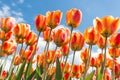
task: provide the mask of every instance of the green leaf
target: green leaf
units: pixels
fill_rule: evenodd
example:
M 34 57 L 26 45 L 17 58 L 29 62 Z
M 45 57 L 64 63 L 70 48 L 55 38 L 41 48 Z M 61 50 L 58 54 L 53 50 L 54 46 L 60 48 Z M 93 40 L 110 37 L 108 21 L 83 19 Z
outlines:
M 25 78 L 28 78 L 26 77 L 30 76 L 30 71 L 32 68 L 32 62 L 29 62 L 27 66 L 25 74 Z
M 0 68 L 0 75 L 2 73 L 2 69 L 3 65 L 1 65 Z
M 37 65 L 36 70 L 36 72 L 40 78 L 41 75 L 41 72 L 39 67 Z
M 21 78 L 23 74 L 24 69 L 26 62 L 25 60 L 22 64 L 22 66 L 21 64 L 16 74 L 16 80 L 21 80 Z
M 56 66 L 56 71 L 55 80 L 62 80 L 62 72 L 61 71 L 59 59 L 57 57 Z
M 27 80 L 31 80 L 35 75 L 36 71 L 35 69 L 34 72 L 29 76 L 28 76 Z
M 82 80 L 82 78 L 79 79 Z
M 91 72 L 85 79 L 86 80 L 92 80 L 92 79 L 94 75 L 95 71 Z
M 95 80 L 102 80 L 102 73 L 99 71 L 97 75 L 97 79 Z

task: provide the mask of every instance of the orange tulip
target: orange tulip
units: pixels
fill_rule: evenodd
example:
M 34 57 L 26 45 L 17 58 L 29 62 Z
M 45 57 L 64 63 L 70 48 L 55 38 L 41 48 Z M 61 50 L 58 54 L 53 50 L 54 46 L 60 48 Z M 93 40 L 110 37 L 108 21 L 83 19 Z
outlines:
M 18 55 L 16 56 L 15 57 L 13 63 L 15 65 L 19 65 L 21 62 L 20 56 Z
M 107 57 L 106 63 L 106 67 L 109 67 L 107 68 L 112 69 L 113 64 L 113 60 L 108 58 Z
M 26 38 L 26 37 L 28 34 L 30 30 L 30 25 L 28 24 L 19 23 L 21 24 L 16 24 L 14 28 L 14 33 L 15 37 L 23 39 Z
M 94 26 L 98 32 L 99 33 L 105 37 L 109 37 L 109 36 L 117 31 L 120 26 L 120 18 L 115 18 L 112 16 L 106 16 L 102 18 L 101 19 L 97 17 L 96 20 L 95 18 L 93 22 Z
M 74 77 L 80 77 L 80 70 L 79 65 L 75 65 L 75 63 L 72 67 L 72 71 L 71 76 Z
M 8 55 L 12 54 L 16 49 L 16 45 L 15 41 L 11 40 L 7 41 L 6 40 L 3 44 L 2 49 L 2 51 Z
M 66 12 L 66 21 L 67 25 L 73 28 L 75 28 L 79 26 L 81 22 L 82 18 L 82 12 L 79 10 L 75 8 L 74 8 L 70 9 L 70 10 Z
M 9 18 L 1 18 L 0 22 L 0 26 L 3 31 L 5 31 L 5 33 L 6 33 L 12 30 L 13 27 L 15 23 L 15 19 L 11 17 L 7 17 Z
M 43 39 L 48 42 L 50 32 L 50 28 L 48 26 L 44 32 L 43 30 Z M 54 31 L 52 30 L 50 37 L 50 41 L 52 41 L 54 36 Z
M 49 50 L 48 53 L 48 57 L 47 62 L 50 63 L 51 63 L 55 54 L 55 51 L 53 50 Z
M 86 63 L 88 59 L 89 55 L 89 50 L 90 49 L 86 48 L 81 52 L 80 56 L 82 60 L 82 61 Z
M 30 50 L 27 50 L 23 53 L 22 58 L 23 58 L 29 61 L 29 56 L 30 58 L 32 54 Z
M 61 70 L 63 70 L 65 66 L 65 71 L 64 72 L 66 73 L 70 71 L 70 64 L 68 63 L 66 63 L 66 67 L 63 61 L 60 65 L 61 66 Z
M 0 32 L 0 40 L 5 41 L 10 39 L 12 35 L 12 32 L 10 31 L 6 33 L 2 30 Z
M 96 66 L 99 67 L 103 62 L 104 58 L 102 53 L 100 53 L 99 55 L 98 53 L 97 60 Z
M 84 40 L 83 35 L 79 32 L 74 32 L 72 35 L 71 41 L 70 46 L 71 44 L 71 49 L 75 51 L 77 51 L 81 50 L 84 44 Z
M 63 56 L 67 56 L 69 53 L 69 49 L 68 45 L 63 45 L 65 46 L 60 47 L 60 49 L 62 53 Z
M 86 30 L 84 32 L 84 38 L 86 43 L 90 45 L 95 45 L 97 43 L 98 35 L 97 37 L 98 34 L 93 27 L 89 27 L 91 28 L 86 28 Z
M 41 15 L 37 15 L 35 19 L 35 24 L 37 31 L 42 32 L 43 30 L 44 32 L 47 26 L 46 25 L 46 17 L 40 14 Z
M 26 37 L 26 43 L 27 45 L 31 45 L 35 44 L 36 40 L 37 42 L 37 37 L 35 33 L 31 32 L 30 31 Z
M 38 54 L 40 55 L 37 55 L 37 64 L 38 66 L 42 65 L 43 61 L 42 56 L 42 54 Z
M 116 49 L 112 47 L 108 49 L 109 55 L 113 58 L 118 58 L 120 54 L 120 49 L 118 48 L 116 48 Z
M 66 45 L 69 41 L 70 39 L 70 33 L 69 29 L 65 28 L 61 28 L 59 29 L 55 32 L 54 41 L 55 43 L 58 47 Z
M 85 69 L 85 64 L 84 63 L 79 66 L 80 68 L 80 72 L 81 74 L 84 73 Z
M 99 34 L 98 36 L 97 45 L 98 47 L 102 49 L 105 48 L 105 38 Z
M 109 42 L 112 47 L 116 48 L 120 48 L 120 33 L 115 33 L 117 34 L 114 34 L 110 37 Z
M 62 12 L 59 10 L 55 11 L 51 12 L 49 10 L 46 14 L 46 25 L 52 29 L 53 29 L 59 25 L 62 17 Z
M 90 66 L 92 67 L 96 67 L 96 64 L 97 62 L 95 57 L 91 57 L 90 62 Z

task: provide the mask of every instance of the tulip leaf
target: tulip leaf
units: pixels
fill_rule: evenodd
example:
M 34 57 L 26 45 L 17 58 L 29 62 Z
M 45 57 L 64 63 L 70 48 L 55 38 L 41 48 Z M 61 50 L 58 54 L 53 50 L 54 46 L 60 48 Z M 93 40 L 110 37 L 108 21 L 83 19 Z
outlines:
M 39 67 L 37 65 L 36 70 L 36 72 L 40 78 L 41 75 L 41 72 Z
M 82 80 L 82 78 L 79 79 Z
M 92 79 L 94 75 L 95 71 L 93 71 L 84 79 L 87 80 L 92 80 Z
M 33 73 L 32 71 L 32 74 L 25 80 L 31 80 L 35 75 L 36 71 L 35 69 Z
M 56 66 L 56 71 L 55 80 L 61 80 L 62 78 L 62 72 L 61 71 L 59 59 L 57 57 Z
M 22 64 L 22 66 L 21 64 L 16 74 L 16 80 L 21 80 L 21 78 L 23 74 L 24 69 L 26 62 L 25 60 Z
M 25 73 L 25 77 L 26 79 L 29 75 L 30 77 L 30 71 L 32 68 L 32 62 L 29 62 L 27 66 L 27 68 Z
M 102 73 L 99 71 L 97 74 L 97 79 L 95 80 L 102 80 Z

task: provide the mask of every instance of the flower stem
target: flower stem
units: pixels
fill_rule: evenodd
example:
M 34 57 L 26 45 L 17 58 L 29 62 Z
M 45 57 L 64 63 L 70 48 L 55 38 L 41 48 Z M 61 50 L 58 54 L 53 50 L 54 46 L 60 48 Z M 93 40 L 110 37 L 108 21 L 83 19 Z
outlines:
M 33 59 L 36 52 L 36 49 L 39 41 L 39 37 L 41 33 L 42 32 L 39 32 L 37 37 L 37 41 L 35 45 L 35 48 L 31 57 L 30 61 L 27 66 L 27 69 L 25 73 L 25 78 L 27 78 L 31 68 L 32 62 Z
M 70 73 L 72 73 L 72 69 L 74 62 L 75 56 L 75 52 L 77 51 L 74 51 L 72 62 L 71 66 Z M 70 79 L 70 75 L 68 78 L 68 80 Z
M 43 70 L 45 70 L 43 74 L 44 75 L 43 80 L 47 79 L 46 78 L 46 72 L 47 64 L 47 60 L 48 56 L 47 56 L 49 48 L 50 42 L 50 37 L 52 32 L 52 28 L 51 27 L 48 39 L 47 45 L 45 53 L 46 53 L 46 58 L 45 69 Z
M 65 68 L 68 58 L 68 55 L 67 55 L 65 60 L 65 64 L 63 69 L 62 76 L 62 78 L 65 70 Z M 70 51 L 70 44 L 72 36 L 73 28 L 71 28 L 71 31 L 69 44 L 68 47 Z
M 115 65 L 115 54 L 116 52 L 114 52 L 113 55 L 113 59 L 112 72 L 112 80 L 115 80 L 115 71 L 114 73 Z M 116 47 L 115 50 L 116 51 Z
M 105 70 L 106 59 L 106 55 L 107 45 L 107 35 L 105 38 L 105 50 L 104 57 L 104 61 L 100 72 L 102 73 L 100 74 L 103 74 Z M 106 74 L 102 75 L 105 76 L 105 75 Z M 104 76 L 104 78 L 105 78 L 105 77 Z
M 92 45 L 89 45 L 89 57 L 86 64 L 85 71 L 83 75 L 83 80 L 85 80 L 86 75 L 89 68 L 90 61 L 91 57 Z

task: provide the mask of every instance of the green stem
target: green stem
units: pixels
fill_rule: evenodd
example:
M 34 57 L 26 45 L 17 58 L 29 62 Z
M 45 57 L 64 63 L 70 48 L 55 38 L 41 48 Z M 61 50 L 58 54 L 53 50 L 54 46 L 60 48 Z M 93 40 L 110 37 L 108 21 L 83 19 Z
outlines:
M 70 71 L 70 75 L 72 73 L 72 69 L 74 62 L 75 56 L 75 52 L 77 51 L 74 51 L 72 62 Z M 70 80 L 70 76 L 69 75 L 68 80 Z
M 9 70 L 10 72 L 8 76 L 8 80 L 9 80 L 10 76 L 11 77 L 13 70 L 12 71 L 13 67 L 13 62 L 16 55 L 17 49 L 16 47 L 16 49 L 12 59 L 11 64 Z M 17 46 L 18 48 L 18 44 L 17 42 Z
M 85 80 L 86 75 L 89 68 L 90 61 L 91 57 L 92 45 L 89 45 L 89 57 L 86 64 L 85 71 L 83 76 L 83 80 Z
M 105 70 L 106 59 L 106 55 L 107 45 L 107 35 L 105 38 L 105 50 L 104 57 L 104 61 L 100 72 L 102 73 L 100 74 L 103 74 Z M 105 74 L 104 75 L 105 77 Z
M 31 57 L 30 61 L 27 66 L 27 69 L 25 73 L 25 79 L 28 79 L 26 78 L 30 75 L 28 75 L 30 71 L 32 63 L 32 61 L 36 52 L 36 49 L 39 41 L 39 37 L 41 33 L 42 32 L 39 32 L 37 37 L 37 41 L 35 45 L 35 48 Z
M 52 28 L 51 27 L 48 39 L 47 45 L 45 53 L 46 53 L 46 58 L 45 69 L 43 70 L 45 70 L 43 74 L 44 74 L 43 80 L 47 79 L 46 78 L 46 72 L 47 64 L 47 60 L 48 56 L 47 56 L 49 48 L 50 42 L 50 37 L 52 32 Z
M 0 73 L 2 76 L 2 72 L 4 69 L 5 68 L 8 57 L 8 54 L 7 56 L 6 54 L 5 59 L 3 63 L 3 65 L 1 65 L 2 67 L 1 73 Z
M 115 72 L 114 71 L 115 63 L 114 59 L 115 61 L 115 53 L 113 53 L 113 60 L 112 71 L 112 80 L 115 80 Z M 116 47 L 115 50 L 116 52 Z
M 63 69 L 62 76 L 63 76 L 65 69 L 66 64 L 68 59 L 68 55 L 67 55 L 65 60 L 65 64 Z M 70 44 L 72 36 L 73 28 L 71 28 L 71 31 L 69 44 L 68 47 L 70 51 Z

